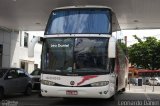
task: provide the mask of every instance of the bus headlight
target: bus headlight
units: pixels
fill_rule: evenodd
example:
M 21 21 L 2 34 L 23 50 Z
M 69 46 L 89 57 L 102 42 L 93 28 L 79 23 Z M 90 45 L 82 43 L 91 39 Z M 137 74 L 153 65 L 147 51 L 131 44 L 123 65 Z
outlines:
M 92 88 L 93 87 L 105 86 L 109 84 L 109 81 L 99 81 L 101 82 L 96 82 L 91 84 Z
M 46 80 L 41 80 L 41 83 L 45 85 L 55 86 L 54 85 L 56 84 L 54 82 Z

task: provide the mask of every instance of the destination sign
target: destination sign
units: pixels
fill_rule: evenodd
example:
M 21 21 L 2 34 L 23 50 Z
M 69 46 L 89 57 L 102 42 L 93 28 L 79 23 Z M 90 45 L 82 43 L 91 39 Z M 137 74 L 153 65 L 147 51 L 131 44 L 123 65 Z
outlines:
M 51 44 L 51 48 L 68 48 L 69 46 L 69 44 Z

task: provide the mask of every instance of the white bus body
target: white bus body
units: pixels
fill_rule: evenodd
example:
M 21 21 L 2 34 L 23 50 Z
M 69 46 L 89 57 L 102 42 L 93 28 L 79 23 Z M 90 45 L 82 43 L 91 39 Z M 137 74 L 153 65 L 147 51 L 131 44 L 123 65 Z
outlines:
M 125 90 L 127 82 L 128 75 L 127 60 L 123 52 L 120 48 L 116 40 L 112 35 L 112 33 L 120 30 L 118 23 L 114 14 L 110 8 L 102 6 L 77 6 L 73 7 L 65 7 L 56 9 L 51 13 L 45 32 L 45 36 L 43 39 L 43 47 L 41 63 L 42 64 L 41 71 L 42 69 L 41 78 L 41 92 L 42 96 L 49 97 L 58 97 L 92 98 L 110 98 L 114 96 L 117 91 L 121 90 Z

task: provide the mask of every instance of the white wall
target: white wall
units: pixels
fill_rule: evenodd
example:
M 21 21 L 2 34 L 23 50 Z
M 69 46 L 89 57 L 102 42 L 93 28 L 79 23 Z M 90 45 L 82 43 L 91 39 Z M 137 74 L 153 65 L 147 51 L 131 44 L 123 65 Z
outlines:
M 11 39 L 11 44 L 13 44 L 12 47 L 13 45 L 14 50 L 12 50 L 13 55 L 13 59 L 11 61 L 11 66 L 14 67 L 20 67 L 20 62 L 22 61 L 26 61 L 28 64 L 28 70 L 27 70 L 30 74 L 34 69 L 34 64 L 38 64 L 39 69 L 40 67 L 40 62 L 41 58 L 40 57 L 42 48 L 41 44 L 36 44 L 35 49 L 34 57 L 32 58 L 28 57 L 28 48 L 26 47 L 24 47 L 24 34 L 25 32 L 23 31 L 18 34 L 20 35 L 17 35 L 13 36 L 12 41 Z M 28 42 L 29 41 L 33 39 L 33 36 L 43 36 L 43 34 L 39 34 L 41 35 L 31 32 L 26 32 L 29 33 L 29 38 Z M 16 45 L 16 47 L 14 47 L 14 45 L 15 43 Z
M 10 54 L 11 42 L 10 44 L 12 32 L 11 30 L 6 30 L 8 29 L 4 30 L 6 29 L 0 29 L 0 44 L 4 45 L 3 46 L 2 61 L 2 67 L 9 67 L 10 65 Z
M 40 44 L 36 44 L 35 47 L 34 57 L 33 58 L 29 58 L 28 55 L 28 48 L 26 47 L 24 47 L 24 31 L 17 31 L 1 28 L 0 29 L 0 44 L 3 45 L 2 62 L 2 67 L 20 67 L 20 62 L 23 61 L 27 62 L 28 64 L 28 70 L 27 70 L 29 73 L 33 71 L 34 67 L 34 64 L 38 64 L 39 69 L 40 68 L 41 56 L 42 45 Z M 39 32 L 33 31 L 31 31 L 26 33 L 29 33 L 29 42 L 32 38 L 33 40 L 33 36 L 43 36 L 44 34 L 44 32 L 43 31 Z

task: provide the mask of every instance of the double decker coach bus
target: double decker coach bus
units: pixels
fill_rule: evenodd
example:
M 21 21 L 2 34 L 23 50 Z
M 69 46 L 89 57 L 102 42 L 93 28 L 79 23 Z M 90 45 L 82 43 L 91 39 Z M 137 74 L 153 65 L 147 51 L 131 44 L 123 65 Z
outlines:
M 51 97 L 61 97 L 68 98 L 66 97 L 85 98 L 110 98 L 114 97 L 115 93 L 120 90 L 124 91 L 127 83 L 128 72 L 127 63 L 128 62 L 122 50 L 116 41 L 115 37 L 112 36 L 112 33 L 120 30 L 116 16 L 110 8 L 103 6 L 73 6 L 71 7 L 65 7 L 54 9 L 50 15 L 47 26 L 45 32 L 44 38 L 42 40 L 43 44 L 41 62 L 41 92 L 42 96 Z M 31 42 L 29 47 L 33 49 L 33 46 L 38 39 Z M 30 56 L 33 55 L 33 51 L 31 49 L 29 50 Z

